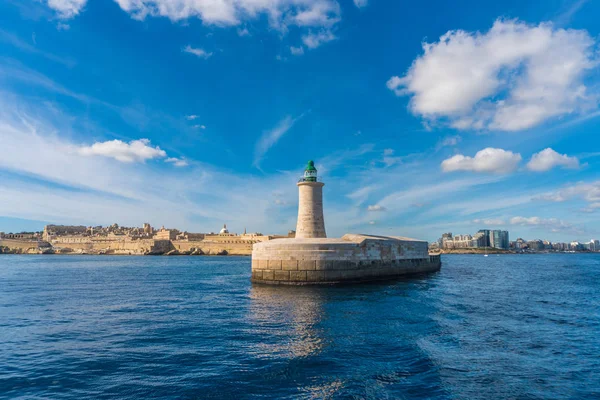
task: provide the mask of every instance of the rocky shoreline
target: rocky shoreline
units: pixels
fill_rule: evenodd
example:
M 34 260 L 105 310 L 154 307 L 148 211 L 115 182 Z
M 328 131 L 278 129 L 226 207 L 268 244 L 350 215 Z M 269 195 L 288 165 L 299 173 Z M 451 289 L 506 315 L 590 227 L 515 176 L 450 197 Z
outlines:
M 167 252 L 156 251 L 152 252 L 134 252 L 125 250 L 121 251 L 117 250 L 101 251 L 90 251 L 76 250 L 65 248 L 58 249 L 48 248 L 35 248 L 33 247 L 28 249 L 18 248 L 12 248 L 4 246 L 0 246 L 0 255 L 4 254 L 21 255 L 107 255 L 122 255 L 126 256 L 130 255 L 137 256 L 226 256 L 230 255 L 243 256 L 247 256 L 250 254 L 230 254 L 225 250 L 217 252 L 204 252 L 200 249 L 192 249 L 189 251 L 185 251 L 171 250 Z

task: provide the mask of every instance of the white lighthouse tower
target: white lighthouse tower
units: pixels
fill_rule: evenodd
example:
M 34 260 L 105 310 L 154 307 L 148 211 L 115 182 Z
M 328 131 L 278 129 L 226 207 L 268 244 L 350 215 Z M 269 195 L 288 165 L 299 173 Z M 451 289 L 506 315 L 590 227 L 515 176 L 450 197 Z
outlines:
M 313 161 L 309 161 L 304 173 L 303 178 L 296 184 L 299 188 L 299 200 L 298 215 L 296 231 L 296 238 L 326 238 L 326 234 L 323 213 L 323 207 L 322 190 L 324 183 L 317 181 L 317 172 Z

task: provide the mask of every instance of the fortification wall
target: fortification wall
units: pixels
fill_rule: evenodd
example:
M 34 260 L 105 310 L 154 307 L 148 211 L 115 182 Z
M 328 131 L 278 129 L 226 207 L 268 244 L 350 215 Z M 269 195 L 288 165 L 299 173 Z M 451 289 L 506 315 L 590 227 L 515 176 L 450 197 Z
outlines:
M 57 249 L 70 249 L 76 252 L 98 253 L 119 254 L 141 255 L 153 252 L 167 252 L 173 249 L 169 241 L 163 241 L 151 239 L 131 240 L 115 240 L 111 241 L 107 240 L 95 240 L 91 239 L 87 242 L 63 242 L 59 240 L 54 240 L 53 247 Z
M 24 253 L 31 252 L 35 253 L 39 252 L 40 246 L 45 247 L 50 247 L 49 243 L 41 241 L 24 240 L 12 239 L 0 239 L 0 248 L 5 248 L 7 252 L 16 253 Z
M 229 241 L 218 242 L 200 241 L 173 241 L 173 247 L 180 252 L 190 252 L 194 250 L 200 250 L 202 254 L 211 255 L 221 254 L 236 255 L 251 255 L 253 243 L 245 241 L 237 241 L 231 240 Z
M 66 237 L 66 239 L 55 238 L 52 243 L 52 247 L 59 253 L 84 253 L 95 254 L 99 253 L 133 255 L 156 254 L 165 254 L 176 250 L 180 253 L 187 253 L 213 255 L 221 254 L 236 255 L 251 255 L 253 244 L 268 237 L 258 237 L 251 240 L 243 240 L 233 237 L 228 238 L 224 237 L 217 241 L 206 240 L 202 241 L 193 241 L 183 240 L 179 241 L 148 239 L 130 240 L 111 240 L 86 237 Z M 17 253 L 38 252 L 38 243 L 45 243 L 49 248 L 51 243 L 24 240 L 6 239 L 0 239 L 0 247 L 5 248 L 6 252 Z
M 122 254 L 134 254 L 141 255 L 154 251 L 155 243 L 161 241 L 156 241 L 152 239 L 141 239 L 143 240 L 123 241 L 105 241 L 93 242 L 93 246 L 92 248 L 95 252 L 106 251 L 107 253 Z
M 426 242 L 409 240 L 405 241 L 392 238 L 379 240 L 375 239 L 365 239 L 359 235 L 348 235 L 343 238 L 330 240 L 326 239 L 275 240 L 270 242 L 254 245 L 252 264 L 252 281 L 275 284 L 322 284 L 374 280 L 412 274 L 436 271 L 440 269 L 441 263 L 439 255 L 433 256 L 428 255 Z

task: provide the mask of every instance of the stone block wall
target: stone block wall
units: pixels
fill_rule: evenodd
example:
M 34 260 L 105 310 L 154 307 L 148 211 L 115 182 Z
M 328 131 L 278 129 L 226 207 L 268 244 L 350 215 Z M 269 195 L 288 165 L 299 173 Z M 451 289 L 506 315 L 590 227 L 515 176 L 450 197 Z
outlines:
M 375 260 L 368 262 L 352 262 L 343 260 L 322 262 L 305 260 L 289 261 L 284 263 L 270 262 L 266 263 L 252 259 L 252 281 L 257 282 L 284 284 L 321 284 L 375 280 L 400 276 L 437 271 L 440 267 L 439 259 L 433 261 L 428 258 L 391 261 Z
M 236 241 L 232 240 L 228 242 L 192 241 L 172 241 L 174 249 L 183 252 L 188 252 L 194 249 L 200 249 L 203 254 L 210 255 L 223 254 L 224 252 L 229 255 L 251 255 L 253 243 L 249 241 Z
M 441 266 L 440 256 L 429 256 L 426 241 L 405 241 L 392 238 L 382 239 L 366 239 L 360 235 L 348 235 L 338 241 L 300 240 L 277 240 L 267 243 L 255 245 L 252 262 L 252 281 L 273 284 L 322 284 L 376 280 L 399 276 L 437 271 Z
M 326 238 L 326 233 L 323 212 L 323 200 L 322 189 L 324 185 L 322 182 L 298 182 L 299 192 L 299 198 L 298 217 L 295 238 Z

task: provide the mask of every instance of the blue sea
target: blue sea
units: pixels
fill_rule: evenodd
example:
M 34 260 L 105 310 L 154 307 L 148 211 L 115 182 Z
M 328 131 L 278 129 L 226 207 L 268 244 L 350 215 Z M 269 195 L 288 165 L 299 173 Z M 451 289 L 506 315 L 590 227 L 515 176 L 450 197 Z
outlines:
M 0 256 L 0 398 L 53 399 L 226 399 L 230 398 L 345 399 L 600 399 L 600 254 L 551 254 L 547 255 L 445 255 L 440 273 L 382 283 L 331 287 L 271 287 L 250 283 L 250 257 Z

